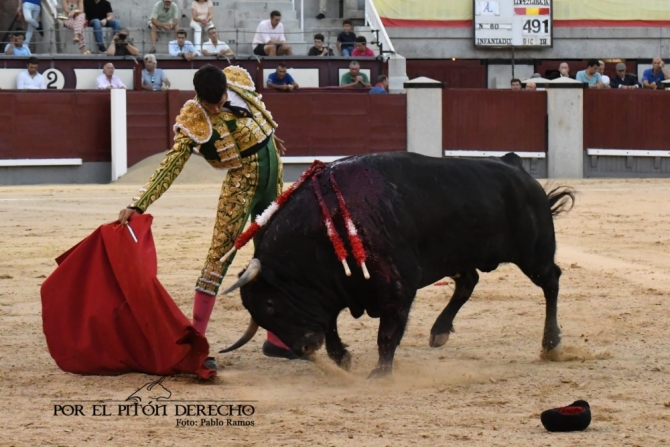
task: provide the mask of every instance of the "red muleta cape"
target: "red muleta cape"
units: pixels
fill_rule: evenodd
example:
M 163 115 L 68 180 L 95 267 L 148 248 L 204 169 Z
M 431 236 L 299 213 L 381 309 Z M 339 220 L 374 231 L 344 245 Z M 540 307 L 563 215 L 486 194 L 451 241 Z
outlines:
M 152 215 L 133 216 L 130 225 L 139 242 L 135 242 L 128 228 L 117 223 L 103 225 L 82 241 L 56 259 L 58 267 L 44 282 L 41 289 L 43 328 L 51 355 L 62 370 L 77 374 L 114 375 L 132 372 L 139 372 L 156 375 L 193 374 L 206 379 L 212 377 L 217 373 L 202 366 L 210 349 L 205 337 L 197 332 L 157 279 L 157 258 L 151 231 Z

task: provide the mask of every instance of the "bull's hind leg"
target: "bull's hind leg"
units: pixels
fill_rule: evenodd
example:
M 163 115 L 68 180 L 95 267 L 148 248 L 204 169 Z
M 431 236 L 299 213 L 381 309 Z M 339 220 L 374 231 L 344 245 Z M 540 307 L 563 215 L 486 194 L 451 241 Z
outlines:
M 534 271 L 531 273 L 524 269 L 522 269 L 527 276 L 531 279 L 533 283 L 542 288 L 546 303 L 546 311 L 544 331 L 542 346 L 544 351 L 550 351 L 558 347 L 561 341 L 560 334 L 560 330 L 557 320 L 557 306 L 559 287 L 559 279 L 561 275 L 561 269 L 553 262 L 542 271 Z
M 447 306 L 438 317 L 431 329 L 429 345 L 434 348 L 442 346 L 448 341 L 450 332 L 453 332 L 453 321 L 460 309 L 467 301 L 470 297 L 479 279 L 478 272 L 474 269 L 463 273 L 455 279 L 455 290 Z
M 329 357 L 339 366 L 343 369 L 348 371 L 351 366 L 351 356 L 340 339 L 337 327 L 337 316 L 331 321 L 331 323 L 325 335 L 326 349 Z

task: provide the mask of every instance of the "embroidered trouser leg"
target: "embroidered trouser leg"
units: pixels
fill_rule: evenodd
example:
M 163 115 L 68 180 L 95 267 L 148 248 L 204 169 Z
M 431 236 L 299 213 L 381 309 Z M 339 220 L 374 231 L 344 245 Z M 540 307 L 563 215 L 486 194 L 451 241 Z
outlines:
M 283 176 L 281 163 L 273 142 L 271 140 L 267 146 L 252 156 L 243 159 L 243 167 L 229 172 L 223 183 L 218 205 L 213 237 L 204 267 L 196 284 L 196 290 L 212 295 L 216 295 L 228 268 L 234 259 L 234 254 L 224 264 L 219 261 L 222 256 L 232 248 L 235 240 L 242 232 L 249 217 L 253 219 L 267 208 L 282 190 L 282 180 Z

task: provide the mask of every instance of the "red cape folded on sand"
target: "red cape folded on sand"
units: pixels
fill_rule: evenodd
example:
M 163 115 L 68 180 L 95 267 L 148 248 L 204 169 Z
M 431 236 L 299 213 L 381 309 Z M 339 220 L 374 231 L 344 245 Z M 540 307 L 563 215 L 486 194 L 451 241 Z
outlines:
M 62 370 L 76 374 L 114 375 L 132 372 L 139 372 L 156 375 L 195 374 L 202 378 L 212 378 L 216 373 L 202 366 L 210 349 L 205 337 L 197 332 L 157 279 L 157 257 L 151 231 L 152 215 L 134 216 L 130 225 L 139 242 L 135 242 L 128 228 L 117 223 L 103 225 L 82 241 L 56 259 L 58 266 L 41 286 L 43 328 L 51 355 Z

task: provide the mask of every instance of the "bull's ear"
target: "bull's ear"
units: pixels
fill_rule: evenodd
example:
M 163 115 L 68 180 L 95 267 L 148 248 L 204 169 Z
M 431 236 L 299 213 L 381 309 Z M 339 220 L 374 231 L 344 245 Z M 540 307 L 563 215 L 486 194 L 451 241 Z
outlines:
M 224 295 L 229 293 L 239 288 L 255 279 L 261 271 L 261 262 L 257 258 L 253 258 L 250 262 L 246 270 L 242 273 L 237 281 L 223 292 Z

